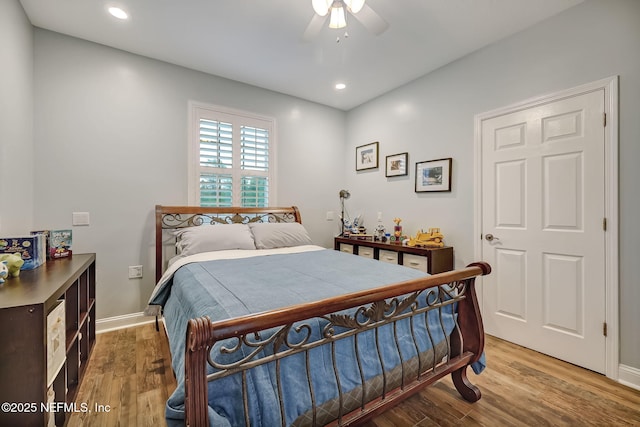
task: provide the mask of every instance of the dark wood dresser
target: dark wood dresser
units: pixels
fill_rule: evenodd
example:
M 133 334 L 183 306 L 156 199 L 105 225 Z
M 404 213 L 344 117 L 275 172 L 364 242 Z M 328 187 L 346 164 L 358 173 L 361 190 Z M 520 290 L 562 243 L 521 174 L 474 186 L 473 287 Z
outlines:
M 413 268 L 432 274 L 453 270 L 453 247 L 429 248 L 410 247 L 401 245 L 339 237 L 335 237 L 334 242 L 334 249 L 340 251 L 395 264 L 398 264 Z
M 20 272 L 19 278 L 9 278 L 0 288 L 0 397 L 3 407 L 0 416 L 0 426 L 32 426 L 63 425 L 68 417 L 67 412 L 82 411 L 84 406 L 73 403 L 95 341 L 95 254 L 73 254 L 72 257 L 48 261 L 37 269 Z

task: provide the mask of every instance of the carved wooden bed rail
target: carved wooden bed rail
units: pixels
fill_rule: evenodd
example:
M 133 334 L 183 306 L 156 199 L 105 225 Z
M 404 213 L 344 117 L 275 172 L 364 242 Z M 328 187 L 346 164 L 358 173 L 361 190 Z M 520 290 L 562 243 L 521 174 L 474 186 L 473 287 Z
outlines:
M 275 365 L 279 404 L 284 426 L 284 408 L 281 383 L 283 358 L 301 354 L 306 358 L 307 373 L 306 380 L 313 404 L 309 419 L 299 423 L 313 425 L 351 425 L 369 419 L 448 374 L 452 375 L 454 385 L 465 400 L 473 402 L 480 398 L 480 390 L 470 383 L 466 374 L 467 367 L 481 358 L 484 345 L 484 330 L 475 290 L 475 276 L 490 274 L 491 269 L 487 263 L 474 263 L 463 269 L 439 274 L 392 285 L 243 317 L 214 322 L 205 317 L 190 320 L 187 329 L 185 369 L 185 408 L 188 426 L 208 426 L 208 382 L 237 373 L 241 376 L 245 424 L 249 425 L 249 399 L 246 382 L 246 372 L 250 369 L 265 364 Z M 368 399 L 364 375 L 355 408 L 346 404 L 346 394 L 342 389 L 337 369 L 336 342 L 352 338 L 361 375 L 362 371 L 357 336 L 366 332 L 374 335 L 379 359 L 382 366 L 381 346 L 396 346 L 400 355 L 399 378 L 394 378 L 383 367 L 381 382 L 382 392 L 380 397 Z M 434 342 L 430 328 L 426 327 L 432 346 L 432 354 L 418 353 L 417 357 L 405 360 L 400 349 L 396 327 L 399 321 L 410 322 L 411 337 L 418 351 L 413 322 L 427 322 L 427 312 L 439 313 L 441 329 L 443 310 L 456 310 L 455 327 L 451 334 L 445 334 L 444 344 Z M 320 415 L 319 405 L 313 399 L 313 387 L 309 371 L 310 351 L 319 346 L 329 346 L 339 401 L 337 420 L 326 420 Z M 219 351 L 225 354 L 251 350 L 237 361 L 225 365 L 216 361 L 216 355 L 209 354 L 215 343 L 229 339 L 235 344 L 226 343 Z M 325 323 L 320 338 L 312 340 L 309 323 L 319 318 Z M 377 339 L 381 327 L 391 328 L 395 343 Z M 426 306 L 418 306 L 417 298 L 426 298 Z

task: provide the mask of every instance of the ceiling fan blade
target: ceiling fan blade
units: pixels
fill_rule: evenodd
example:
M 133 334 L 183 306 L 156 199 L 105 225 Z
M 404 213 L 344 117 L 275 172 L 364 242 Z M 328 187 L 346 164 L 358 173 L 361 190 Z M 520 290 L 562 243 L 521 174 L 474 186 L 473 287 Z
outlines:
M 376 12 L 369 6 L 365 3 L 362 9 L 358 13 L 353 15 L 357 20 L 361 23 L 371 32 L 376 35 L 381 35 L 390 25 Z
M 303 39 L 308 42 L 315 38 L 320 31 L 323 27 L 325 22 L 328 15 L 324 16 L 324 17 L 314 13 L 314 14 L 305 31 L 303 35 Z

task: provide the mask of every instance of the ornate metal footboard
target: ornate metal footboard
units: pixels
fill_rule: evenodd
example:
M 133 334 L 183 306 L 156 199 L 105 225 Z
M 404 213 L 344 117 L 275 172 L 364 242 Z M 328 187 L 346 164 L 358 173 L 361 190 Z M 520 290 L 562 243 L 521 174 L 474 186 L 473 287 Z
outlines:
M 491 273 L 487 263 L 475 263 L 463 269 L 360 292 L 244 317 L 212 322 L 207 317 L 190 320 L 188 324 L 185 363 L 185 408 L 188 426 L 208 426 L 208 382 L 236 374 L 241 376 L 242 398 L 237 404 L 243 407 L 246 426 L 252 424 L 249 415 L 250 392 L 247 386 L 247 371 L 267 363 L 275 367 L 278 402 L 283 426 L 285 422 L 282 383 L 283 375 L 302 375 L 302 382 L 307 384 L 313 407 L 293 423 L 297 425 L 349 425 L 370 418 L 450 373 L 456 388 L 464 399 L 473 402 L 480 398 L 480 391 L 467 380 L 466 367 L 480 359 L 484 345 L 484 332 L 475 290 L 475 277 Z M 333 368 L 333 382 L 337 384 L 338 396 L 330 402 L 317 402 L 314 396 L 314 386 L 309 367 L 311 351 L 321 346 L 327 346 Z M 355 362 L 360 372 L 361 384 L 353 390 L 343 390 L 337 364 L 342 363 L 335 354 L 338 341 L 351 339 L 354 347 Z M 378 358 L 382 367 L 382 375 L 365 381 L 357 337 L 364 333 L 373 334 Z M 408 321 L 410 334 L 416 349 L 414 358 L 404 356 L 399 343 L 398 324 Z M 298 355 L 304 356 L 306 372 L 284 372 L 283 360 Z M 392 369 L 385 369 L 382 351 L 388 345 L 398 350 L 400 363 Z M 453 333 L 445 333 L 441 315 L 457 311 Z M 440 331 L 433 331 L 427 324 L 427 313 L 440 319 Z M 218 355 L 231 355 L 244 351 L 235 361 L 226 364 L 216 361 Z M 310 322 L 323 324 L 319 338 L 312 338 Z M 426 336 L 416 336 L 415 322 L 425 322 Z M 430 342 L 430 351 L 418 351 L 418 343 L 421 339 Z M 381 328 L 391 331 L 391 339 L 382 340 Z M 216 343 L 230 339 L 222 346 L 216 346 L 219 354 L 210 354 Z M 446 337 L 437 343 L 433 336 L 437 333 Z M 214 368 L 212 374 L 207 374 L 208 366 Z

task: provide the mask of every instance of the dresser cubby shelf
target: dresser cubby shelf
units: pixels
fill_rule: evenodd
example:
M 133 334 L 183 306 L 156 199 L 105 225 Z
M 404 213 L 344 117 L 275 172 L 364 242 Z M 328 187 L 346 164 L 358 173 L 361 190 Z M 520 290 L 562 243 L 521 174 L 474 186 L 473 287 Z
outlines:
M 21 272 L 19 277 L 10 279 L 0 288 L 0 338 L 5 345 L 0 350 L 0 401 L 35 404 L 36 412 L 0 412 L 0 425 L 49 426 L 50 418 L 54 417 L 55 425 L 63 426 L 69 417 L 63 412 L 43 411 L 41 404 L 46 406 L 47 402 L 70 403 L 74 401 L 95 341 L 96 285 L 95 254 L 75 254 L 69 258 L 50 260 L 36 269 Z M 58 349 L 58 339 L 52 334 L 64 320 L 64 337 L 60 337 L 60 344 L 63 348 Z M 51 364 L 52 352 L 65 351 L 59 358 L 64 361 L 58 372 L 59 364 Z M 64 302 L 64 313 L 57 318 L 58 312 L 62 313 L 60 306 Z

